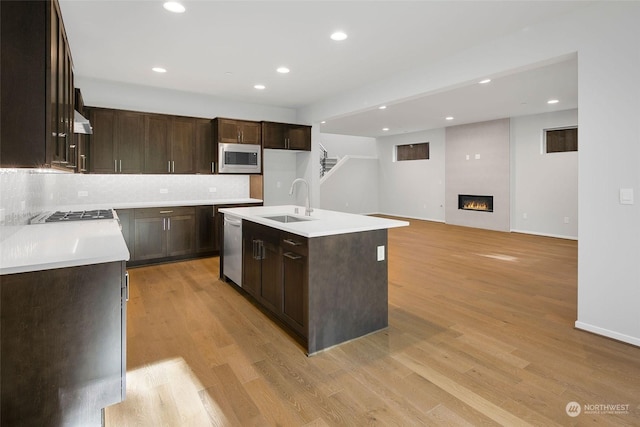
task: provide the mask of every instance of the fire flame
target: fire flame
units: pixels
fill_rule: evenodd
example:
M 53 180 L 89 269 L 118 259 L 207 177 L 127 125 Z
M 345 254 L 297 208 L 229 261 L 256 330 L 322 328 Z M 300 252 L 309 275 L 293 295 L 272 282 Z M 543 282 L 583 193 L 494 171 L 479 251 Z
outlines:
M 489 210 L 489 205 L 485 202 L 475 200 L 472 200 L 465 202 L 462 209 L 481 210 Z

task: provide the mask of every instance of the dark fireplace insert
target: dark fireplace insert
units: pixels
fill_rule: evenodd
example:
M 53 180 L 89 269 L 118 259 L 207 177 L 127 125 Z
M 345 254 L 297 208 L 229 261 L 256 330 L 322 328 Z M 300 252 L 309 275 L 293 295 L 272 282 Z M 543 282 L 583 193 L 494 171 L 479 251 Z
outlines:
M 465 210 L 469 210 L 487 212 L 493 212 L 493 196 L 477 195 L 458 195 L 458 209 Z

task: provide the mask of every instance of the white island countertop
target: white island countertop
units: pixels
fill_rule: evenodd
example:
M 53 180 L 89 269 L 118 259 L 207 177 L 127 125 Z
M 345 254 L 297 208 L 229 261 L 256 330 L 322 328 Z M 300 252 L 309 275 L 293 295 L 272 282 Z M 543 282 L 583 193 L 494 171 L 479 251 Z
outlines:
M 260 224 L 308 238 L 351 233 L 408 226 L 408 222 L 404 221 L 357 214 L 344 213 L 335 211 L 323 210 L 314 208 L 310 216 L 305 216 L 305 208 L 300 206 L 286 205 L 284 206 L 267 206 L 235 208 L 224 208 L 219 211 L 231 215 Z M 282 216 L 288 215 L 302 220 L 294 222 L 281 222 L 267 217 L 274 216 Z
M 0 242 L 0 275 L 20 273 L 118 261 L 125 261 L 129 260 L 130 255 L 121 232 L 118 220 L 105 219 L 101 220 L 37 224 L 20 226 Z

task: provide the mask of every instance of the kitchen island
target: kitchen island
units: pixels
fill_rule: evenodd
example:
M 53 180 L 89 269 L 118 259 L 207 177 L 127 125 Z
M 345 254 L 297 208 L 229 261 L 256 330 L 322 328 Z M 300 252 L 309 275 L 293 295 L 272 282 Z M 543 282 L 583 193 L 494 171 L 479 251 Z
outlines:
M 311 355 L 334 346 L 386 328 L 388 324 L 388 259 L 387 228 L 407 226 L 409 222 L 316 209 L 307 217 L 303 206 L 271 206 L 222 209 L 222 213 L 242 219 L 242 289 L 306 347 L 307 354 Z M 221 279 L 226 280 L 223 266 L 224 254 L 221 258 Z

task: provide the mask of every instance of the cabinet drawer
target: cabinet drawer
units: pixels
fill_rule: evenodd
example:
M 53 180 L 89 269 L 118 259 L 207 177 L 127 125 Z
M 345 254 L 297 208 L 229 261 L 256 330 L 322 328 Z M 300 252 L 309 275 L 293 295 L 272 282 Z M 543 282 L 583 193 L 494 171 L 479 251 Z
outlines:
M 295 234 L 283 232 L 281 234 L 281 246 L 284 252 L 292 252 L 306 256 L 308 253 L 308 239 L 304 237 Z
M 195 215 L 195 207 L 161 207 L 159 208 L 141 208 L 135 209 L 135 218 L 149 218 L 165 216 L 188 215 Z

